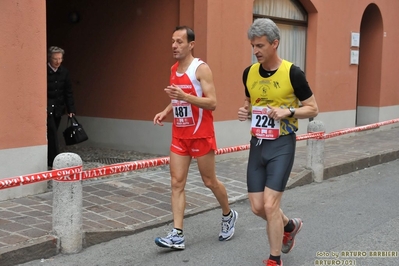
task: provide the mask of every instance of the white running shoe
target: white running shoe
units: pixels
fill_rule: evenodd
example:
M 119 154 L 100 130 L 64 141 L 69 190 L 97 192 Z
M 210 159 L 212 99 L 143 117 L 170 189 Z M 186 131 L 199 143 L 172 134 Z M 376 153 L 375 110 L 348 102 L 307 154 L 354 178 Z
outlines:
M 232 216 L 226 219 L 227 218 L 223 217 L 222 216 L 221 229 L 219 236 L 219 241 L 226 241 L 232 238 L 234 234 L 235 230 L 235 225 L 238 218 L 238 213 L 234 210 L 231 209 Z
M 157 245 L 160 247 L 176 249 L 182 250 L 185 249 L 185 240 L 184 235 L 180 235 L 178 234 L 176 229 L 174 229 L 165 237 L 157 237 L 155 240 L 156 245 Z

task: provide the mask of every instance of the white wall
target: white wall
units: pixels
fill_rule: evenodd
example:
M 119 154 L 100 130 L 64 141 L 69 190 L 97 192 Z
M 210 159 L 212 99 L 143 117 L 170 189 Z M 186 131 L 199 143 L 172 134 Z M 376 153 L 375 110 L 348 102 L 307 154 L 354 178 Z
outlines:
M 27 147 L 22 148 L 6 149 L 0 150 L 0 179 L 8 178 L 23 175 L 47 171 L 47 145 L 43 145 L 39 146 Z M 32 195 L 45 192 L 47 189 L 47 181 L 21 186 L 13 188 L 0 190 L 0 201 L 4 200 Z

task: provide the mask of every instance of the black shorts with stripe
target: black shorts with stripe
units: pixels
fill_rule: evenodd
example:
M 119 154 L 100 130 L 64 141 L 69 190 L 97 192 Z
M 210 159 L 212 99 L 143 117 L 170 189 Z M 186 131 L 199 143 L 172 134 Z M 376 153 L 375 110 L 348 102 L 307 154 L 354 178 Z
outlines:
M 273 190 L 281 192 L 284 191 L 290 175 L 294 163 L 296 144 L 296 134 L 292 134 L 281 136 L 274 140 L 267 140 L 265 139 L 261 140 L 254 137 L 251 138 L 249 156 L 247 170 L 247 184 L 248 192 L 263 192 L 265 187 L 267 187 Z

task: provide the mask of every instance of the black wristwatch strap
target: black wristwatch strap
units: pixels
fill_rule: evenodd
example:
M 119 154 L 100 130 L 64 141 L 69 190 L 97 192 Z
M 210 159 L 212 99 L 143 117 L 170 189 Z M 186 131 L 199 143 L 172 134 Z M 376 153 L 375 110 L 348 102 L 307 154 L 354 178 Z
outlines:
M 291 113 L 292 114 L 288 117 L 293 117 L 295 113 L 295 108 L 291 107 L 290 106 L 289 110 Z

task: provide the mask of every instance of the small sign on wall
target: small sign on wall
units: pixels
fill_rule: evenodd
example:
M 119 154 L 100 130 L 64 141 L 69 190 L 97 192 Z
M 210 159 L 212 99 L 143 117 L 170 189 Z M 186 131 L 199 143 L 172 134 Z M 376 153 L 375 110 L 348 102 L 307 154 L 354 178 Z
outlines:
M 359 47 L 360 43 L 360 33 L 355 32 L 351 32 L 351 47 Z
M 350 53 L 350 62 L 351 66 L 352 64 L 357 65 L 359 64 L 359 51 L 357 50 L 351 50 Z

